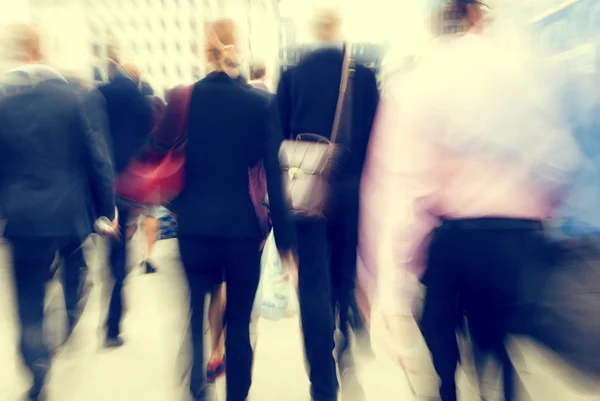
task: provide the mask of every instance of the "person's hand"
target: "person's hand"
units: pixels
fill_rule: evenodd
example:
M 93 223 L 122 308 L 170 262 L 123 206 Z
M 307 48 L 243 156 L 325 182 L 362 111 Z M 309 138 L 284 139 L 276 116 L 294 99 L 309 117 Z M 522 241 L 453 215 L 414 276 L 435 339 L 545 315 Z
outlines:
M 298 263 L 297 259 L 295 255 L 292 251 L 285 251 L 280 253 L 280 260 L 283 268 L 287 273 L 288 277 L 296 288 L 298 284 Z
M 118 219 L 118 217 L 115 217 L 111 224 L 111 230 L 106 234 L 108 235 L 115 238 L 118 238 L 120 234 L 120 227 Z
M 106 217 L 101 217 L 96 221 L 95 226 L 96 232 L 101 235 L 114 238 L 118 238 L 120 234 L 118 218 L 117 216 L 112 222 Z

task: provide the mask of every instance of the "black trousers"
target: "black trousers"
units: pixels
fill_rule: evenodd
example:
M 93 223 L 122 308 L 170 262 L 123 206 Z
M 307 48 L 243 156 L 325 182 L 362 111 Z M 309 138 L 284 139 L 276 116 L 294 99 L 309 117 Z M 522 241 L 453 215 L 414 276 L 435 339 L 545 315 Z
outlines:
M 57 252 L 61 259 L 60 278 L 63 289 L 68 320 L 67 335 L 72 332 L 82 311 L 87 271 L 80 240 L 67 238 L 10 238 L 15 279 L 18 316 L 21 328 L 20 341 L 20 349 L 23 360 L 33 375 L 34 381 L 31 391 L 31 396 L 36 396 L 42 389 L 47 372 L 50 366 L 50 352 L 45 345 L 43 333 L 44 307 L 46 284 L 52 277 L 51 267 Z
M 127 236 L 128 222 L 131 216 L 131 206 L 124 204 L 118 204 L 118 210 L 120 225 L 120 233 L 119 238 L 114 238 L 110 240 L 109 249 L 109 262 L 111 275 L 114 283 L 111 291 L 109 307 L 106 324 L 107 337 L 118 337 L 121 333 L 121 323 L 125 308 L 123 288 L 125 279 L 127 274 L 127 262 L 128 258 L 127 251 Z
M 299 257 L 298 282 L 300 313 L 304 339 L 305 352 L 309 367 L 309 376 L 311 384 L 311 396 L 316 401 L 336 401 L 338 387 L 336 365 L 333 355 L 335 322 L 332 304 L 332 295 L 331 276 L 329 268 L 329 245 L 326 221 L 298 220 L 297 225 L 298 257 Z
M 225 344 L 227 359 L 226 384 L 228 401 L 244 401 L 247 397 L 251 385 L 253 354 L 250 339 L 250 318 L 260 277 L 259 242 L 255 239 L 229 239 L 189 236 L 180 236 L 179 243 L 182 263 L 187 277 L 190 292 L 191 332 L 193 351 L 193 363 L 191 371 L 190 389 L 196 400 L 205 400 L 204 322 L 205 299 L 208 292 L 225 277 L 226 286 L 227 326 Z
M 481 350 L 496 358 L 502 364 L 504 400 L 515 400 L 515 372 L 504 345 L 509 323 L 516 307 L 521 271 L 529 269 L 544 258 L 545 242 L 541 233 L 541 223 L 532 221 L 504 219 L 447 220 L 437 229 L 430 246 L 427 271 L 423 281 L 428 288 L 421 323 L 422 333 L 432 355 L 434 367 L 441 380 L 440 395 L 443 401 L 457 401 L 455 375 L 456 366 L 460 359 L 456 336 L 457 315 L 463 308 L 469 322 L 469 328 L 473 340 Z M 461 308 L 457 303 L 460 296 Z
M 338 189 L 334 212 L 328 222 L 328 239 L 330 247 L 330 264 L 332 291 L 332 301 L 334 309 L 334 313 L 338 319 L 341 332 L 346 338 L 349 325 L 356 330 L 363 331 L 363 326 L 358 313 L 354 293 L 356 280 L 358 233 L 359 197 L 358 187 L 356 183 L 349 188 Z

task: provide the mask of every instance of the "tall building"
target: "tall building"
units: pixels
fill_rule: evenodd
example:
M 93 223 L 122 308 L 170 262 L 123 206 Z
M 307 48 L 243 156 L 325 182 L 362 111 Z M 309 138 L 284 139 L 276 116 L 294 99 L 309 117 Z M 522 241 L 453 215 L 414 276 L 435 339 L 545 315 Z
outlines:
M 277 59 L 277 15 L 274 1 L 269 0 L 52 0 L 31 0 L 32 19 L 47 33 L 45 50 L 51 60 L 67 69 L 76 71 L 93 81 L 106 81 L 110 64 L 109 58 L 117 58 L 122 62 L 132 62 L 140 68 L 145 78 L 159 94 L 173 87 L 190 83 L 203 77 L 207 73 L 204 57 L 204 36 L 206 23 L 222 16 L 231 17 L 239 24 L 245 37 L 252 38 L 252 53 L 260 53 L 266 63 Z

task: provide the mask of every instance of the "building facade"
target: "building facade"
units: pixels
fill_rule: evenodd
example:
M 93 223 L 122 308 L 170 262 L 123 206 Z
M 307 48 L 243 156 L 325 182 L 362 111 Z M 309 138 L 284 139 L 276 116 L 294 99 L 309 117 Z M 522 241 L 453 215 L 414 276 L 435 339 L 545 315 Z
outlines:
M 277 60 L 277 12 L 273 0 L 43 0 L 31 0 L 31 17 L 47 34 L 44 49 L 53 63 L 99 83 L 107 80 L 112 59 L 118 62 L 131 62 L 139 67 L 144 77 L 153 87 L 159 96 L 172 87 L 188 84 L 203 77 L 207 72 L 204 56 L 204 36 L 207 23 L 219 17 L 232 17 L 240 26 L 243 36 L 253 41 L 253 46 L 242 45 L 244 53 L 249 50 L 265 54 L 273 53 L 272 59 Z M 254 43 L 264 43 L 263 45 L 255 47 Z M 267 39 L 275 37 L 270 43 Z

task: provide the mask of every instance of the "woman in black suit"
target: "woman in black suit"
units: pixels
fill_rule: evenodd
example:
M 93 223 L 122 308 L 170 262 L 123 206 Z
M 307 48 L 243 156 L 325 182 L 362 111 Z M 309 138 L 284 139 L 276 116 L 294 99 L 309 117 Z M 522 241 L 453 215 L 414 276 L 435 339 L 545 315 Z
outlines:
M 242 401 L 246 399 L 251 384 L 252 354 L 249 331 L 249 323 L 260 274 L 259 246 L 261 231 L 249 190 L 249 170 L 262 160 L 265 166 L 272 219 L 277 244 L 284 264 L 294 266 L 292 251 L 295 245 L 295 231 L 284 200 L 278 151 L 282 137 L 276 106 L 267 98 L 239 81 L 239 58 L 236 51 L 236 26 L 231 20 L 218 20 L 207 30 L 207 59 L 214 71 L 192 87 L 187 118 L 187 138 L 185 160 L 185 187 L 172 204 L 172 210 L 177 215 L 180 252 L 190 289 L 191 327 L 194 354 L 190 388 L 196 400 L 206 400 L 205 389 L 203 347 L 205 294 L 224 280 L 227 286 L 226 304 L 227 401 Z M 165 120 L 178 112 L 167 107 Z

